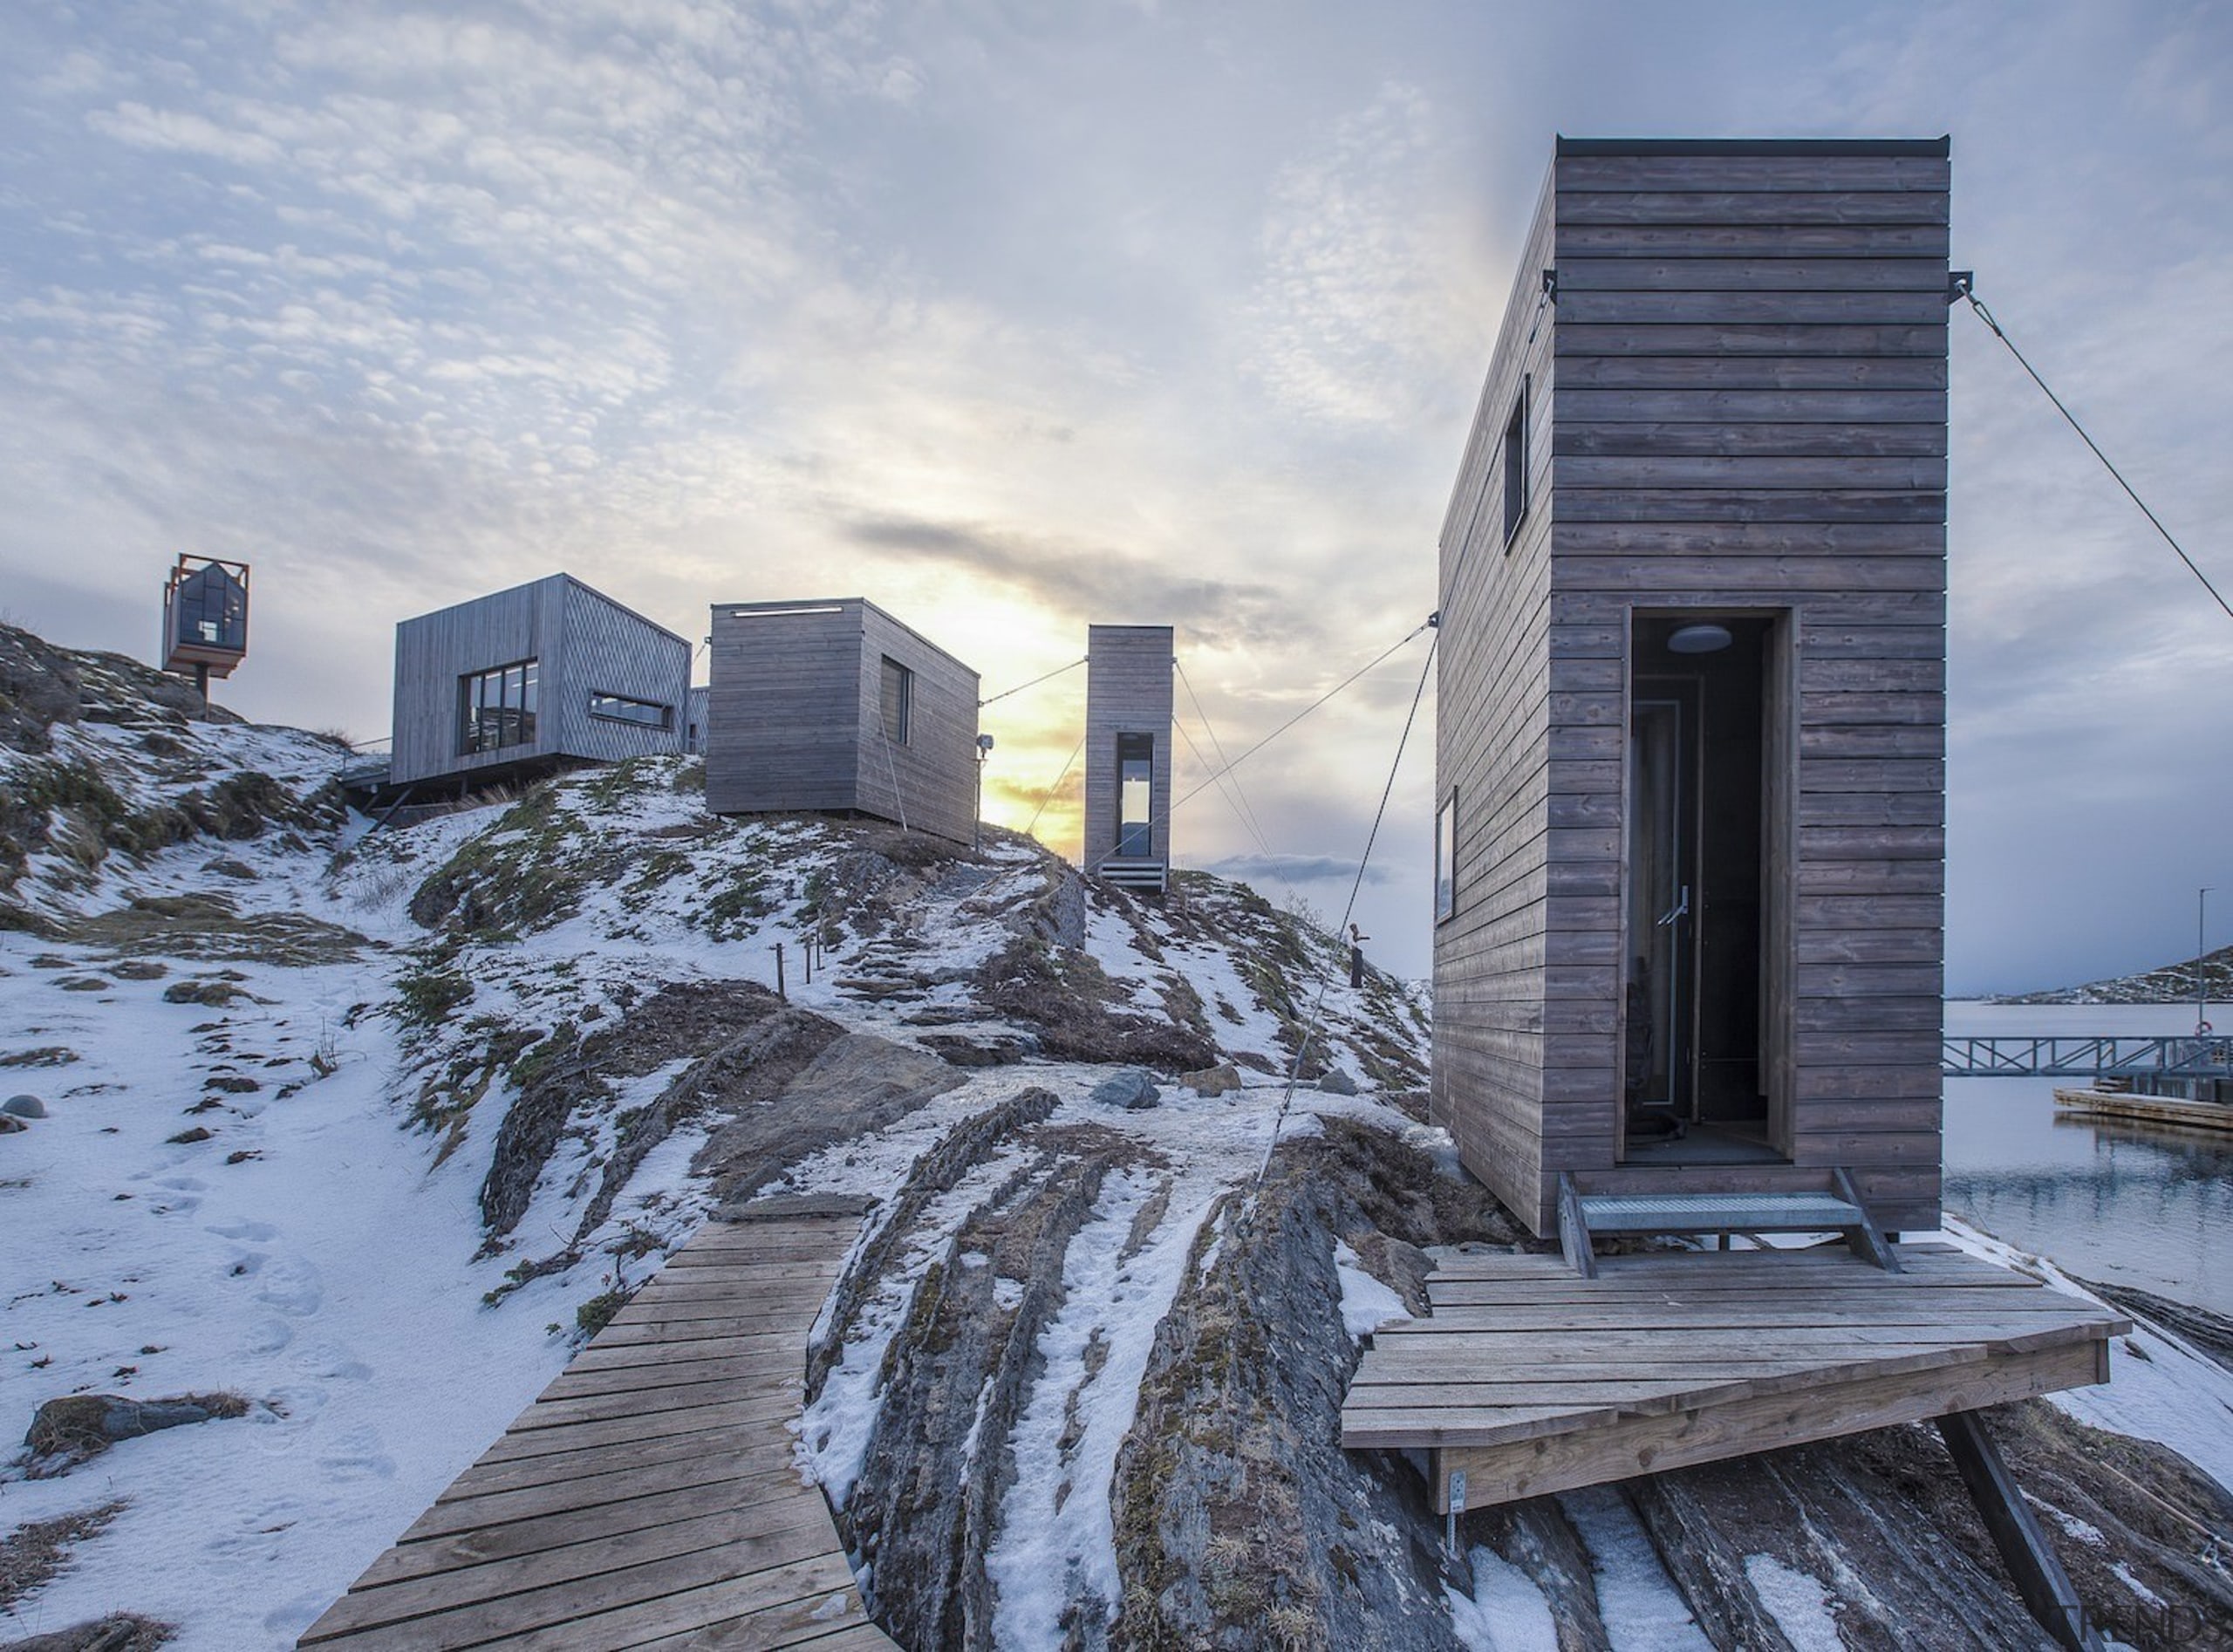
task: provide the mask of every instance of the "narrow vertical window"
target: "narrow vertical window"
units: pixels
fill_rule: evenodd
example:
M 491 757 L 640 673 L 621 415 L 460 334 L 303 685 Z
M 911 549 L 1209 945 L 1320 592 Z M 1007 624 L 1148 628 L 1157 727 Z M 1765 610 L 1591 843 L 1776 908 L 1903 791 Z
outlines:
M 890 657 L 882 658 L 881 707 L 884 734 L 891 743 L 903 746 L 909 743 L 911 722 L 913 672 Z
M 1532 380 L 1523 375 L 1519 394 L 1506 426 L 1502 445 L 1502 479 L 1504 542 L 1508 549 L 1526 512 L 1528 471 L 1528 403 Z
M 1455 882 L 1456 795 L 1454 789 L 1437 812 L 1434 851 L 1434 910 L 1437 923 L 1453 918 L 1456 910 Z
M 1120 734 L 1116 737 L 1119 802 L 1116 851 L 1121 857 L 1145 858 L 1153 855 L 1153 818 L 1152 779 L 1154 736 L 1144 734 Z

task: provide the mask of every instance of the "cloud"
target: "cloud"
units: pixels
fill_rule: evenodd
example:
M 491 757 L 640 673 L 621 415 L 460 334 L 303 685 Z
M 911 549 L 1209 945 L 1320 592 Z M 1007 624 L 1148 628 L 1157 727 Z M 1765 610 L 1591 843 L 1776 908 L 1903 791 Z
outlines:
M 850 521 L 843 531 L 857 544 L 926 557 L 961 569 L 1063 615 L 1115 622 L 1134 616 L 1163 616 L 1185 625 L 1191 637 L 1217 646 L 1286 640 L 1311 629 L 1278 590 L 1259 584 L 1238 584 L 1180 575 L 1170 568 L 1103 549 L 1074 546 L 1024 533 L 893 516 Z
M 1260 854 L 1231 856 L 1212 862 L 1206 869 L 1223 876 L 1250 882 L 1269 882 L 1293 884 L 1333 882 L 1347 884 L 1357 877 L 1356 863 L 1324 856 Z M 1363 882 L 1369 885 L 1388 883 L 1393 875 L 1386 867 L 1376 864 L 1367 867 Z

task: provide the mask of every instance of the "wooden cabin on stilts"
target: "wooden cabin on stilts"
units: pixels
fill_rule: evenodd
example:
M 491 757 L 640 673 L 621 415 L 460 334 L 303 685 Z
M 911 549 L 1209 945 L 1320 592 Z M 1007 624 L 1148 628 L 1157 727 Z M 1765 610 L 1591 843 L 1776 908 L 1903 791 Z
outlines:
M 2115 1315 L 1939 1245 L 1898 1242 L 1940 1225 L 1950 159 L 1948 141 L 1560 141 L 1524 252 L 1445 523 L 1440 550 L 1432 1109 L 1471 1171 L 1560 1255 L 1447 1257 L 1430 1283 L 1433 1315 L 1381 1332 L 1351 1387 L 1344 1444 L 1423 1452 L 1439 1506 L 1453 1511 L 1910 1420 L 1942 1423 L 2034 1609 L 2058 1638 L 2079 1634 L 2066 1580 L 2005 1479 L 1973 1409 L 2105 1379 Z M 1608 1235 L 1718 1237 L 1722 1250 L 1599 1256 Z M 1728 1250 L 1731 1234 L 1841 1234 L 1842 1248 Z

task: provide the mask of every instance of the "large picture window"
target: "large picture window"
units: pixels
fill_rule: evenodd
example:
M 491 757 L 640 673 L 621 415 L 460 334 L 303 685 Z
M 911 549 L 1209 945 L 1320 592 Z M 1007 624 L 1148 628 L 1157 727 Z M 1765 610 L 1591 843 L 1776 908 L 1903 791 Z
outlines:
M 592 693 L 589 698 L 588 711 L 591 716 L 664 729 L 673 727 L 673 707 L 667 705 L 605 693 Z
M 1436 814 L 1434 854 L 1434 912 L 1437 924 L 1455 916 L 1455 848 L 1457 801 L 1454 789 Z
M 538 689 L 538 660 L 529 659 L 463 677 L 461 680 L 461 752 L 465 754 L 485 753 L 513 746 L 533 744 L 536 737 Z
M 1519 391 L 1505 430 L 1502 445 L 1503 540 L 1507 549 L 1514 537 L 1527 509 L 1528 457 L 1528 403 L 1532 380 L 1523 375 Z
M 913 672 L 889 656 L 882 658 L 881 705 L 883 727 L 886 737 L 893 745 L 908 745 L 911 727 Z

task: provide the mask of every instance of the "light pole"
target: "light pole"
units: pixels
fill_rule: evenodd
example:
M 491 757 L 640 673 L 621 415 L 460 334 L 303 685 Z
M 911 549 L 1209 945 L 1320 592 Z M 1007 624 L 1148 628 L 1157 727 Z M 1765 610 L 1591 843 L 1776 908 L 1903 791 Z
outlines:
M 2203 886 L 2198 890 L 2197 953 L 2195 963 L 2197 1007 L 2196 1038 L 2207 1036 L 2211 1030 L 2207 1014 L 2207 979 L 2205 968 L 2206 944 L 2206 913 L 2207 896 L 2214 886 Z
M 982 800 L 983 775 L 985 763 L 995 742 L 991 734 L 980 734 L 976 740 L 977 753 L 976 771 L 975 805 L 973 813 L 973 850 L 981 850 Z

